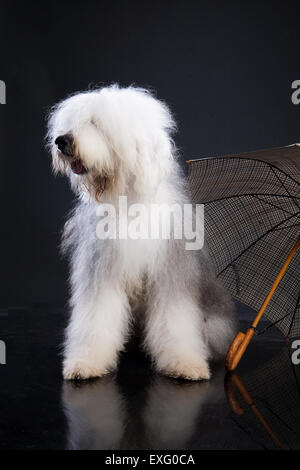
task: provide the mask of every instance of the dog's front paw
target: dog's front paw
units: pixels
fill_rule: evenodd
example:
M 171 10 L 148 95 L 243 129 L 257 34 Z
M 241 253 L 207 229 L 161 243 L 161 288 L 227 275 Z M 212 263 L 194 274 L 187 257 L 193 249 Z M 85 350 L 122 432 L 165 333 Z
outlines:
M 63 375 L 64 379 L 69 380 L 75 380 L 77 381 L 90 379 L 100 377 L 109 373 L 109 370 L 92 364 L 81 359 L 66 359 L 63 364 Z
M 204 360 L 200 360 L 197 364 L 187 363 L 178 361 L 176 364 L 166 368 L 162 372 L 166 375 L 176 378 L 183 378 L 183 379 L 196 381 L 203 380 L 207 380 L 211 378 L 211 374 L 208 363 Z

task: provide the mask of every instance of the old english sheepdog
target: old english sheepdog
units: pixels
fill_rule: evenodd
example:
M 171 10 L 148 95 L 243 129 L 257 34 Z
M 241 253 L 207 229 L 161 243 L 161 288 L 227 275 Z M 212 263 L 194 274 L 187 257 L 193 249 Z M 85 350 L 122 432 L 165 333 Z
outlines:
M 124 88 L 114 85 L 72 95 L 54 107 L 49 117 L 48 130 L 48 144 L 51 150 L 54 171 L 68 176 L 71 186 L 78 197 L 78 202 L 65 226 L 62 244 L 63 251 L 69 255 L 71 268 L 71 316 L 66 332 L 64 347 L 63 378 L 79 380 L 102 376 L 116 368 L 119 354 L 123 349 L 135 320 L 142 323 L 144 348 L 151 358 L 156 369 L 163 374 L 193 380 L 209 379 L 210 375 L 209 361 L 223 356 L 234 335 L 235 319 L 230 298 L 215 278 L 204 250 L 194 250 L 186 247 L 186 237 L 172 236 L 183 220 L 171 216 L 171 236 L 141 236 L 118 236 L 109 229 L 110 236 L 99 236 L 99 220 L 106 219 L 106 224 L 115 228 L 124 218 L 133 221 L 133 212 L 120 215 L 120 200 L 126 198 L 127 206 L 138 205 L 148 209 L 154 204 L 165 209 L 157 212 L 157 219 L 151 219 L 152 228 L 160 227 L 169 214 L 165 207 L 175 207 L 178 215 L 190 203 L 177 159 L 177 153 L 172 137 L 175 123 L 168 107 L 146 90 L 133 87 Z M 103 204 L 107 209 L 103 218 L 99 218 L 99 209 Z M 146 224 L 145 218 L 139 216 L 139 226 Z M 142 303 L 143 307 L 138 316 L 136 306 Z

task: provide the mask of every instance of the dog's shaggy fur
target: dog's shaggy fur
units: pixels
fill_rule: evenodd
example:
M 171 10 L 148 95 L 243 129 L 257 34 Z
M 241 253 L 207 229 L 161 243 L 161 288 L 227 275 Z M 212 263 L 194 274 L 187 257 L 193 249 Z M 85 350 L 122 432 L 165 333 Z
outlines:
M 168 375 L 194 380 L 208 379 L 210 375 L 208 360 L 223 356 L 234 334 L 235 323 L 232 305 L 229 297 L 215 279 L 204 251 L 186 251 L 185 240 L 172 239 L 146 240 L 99 239 L 96 235 L 97 216 L 96 209 L 103 202 L 114 204 L 118 215 L 118 197 L 126 194 L 129 203 L 181 205 L 189 202 L 180 168 L 176 160 L 176 150 L 171 137 L 175 124 L 168 107 L 145 90 L 132 87 L 121 89 L 117 85 L 74 95 L 58 104 L 49 117 L 48 141 L 52 154 L 54 170 L 67 175 L 80 201 L 66 224 L 63 239 L 63 248 L 71 257 L 71 302 L 72 314 L 66 333 L 63 369 L 65 379 L 85 379 L 103 375 L 117 367 L 118 353 L 123 350 L 134 318 L 133 300 L 143 300 L 145 307 L 143 317 L 144 345 L 158 371 Z M 68 141 L 64 148 L 57 137 L 68 136 Z

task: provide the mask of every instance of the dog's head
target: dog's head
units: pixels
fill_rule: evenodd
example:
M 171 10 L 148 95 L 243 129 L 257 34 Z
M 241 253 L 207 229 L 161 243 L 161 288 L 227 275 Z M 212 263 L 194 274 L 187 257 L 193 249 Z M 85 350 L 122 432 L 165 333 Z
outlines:
M 51 150 L 54 170 L 69 177 L 73 188 L 80 192 L 89 194 L 98 201 L 103 191 L 116 195 L 127 194 L 128 190 L 134 190 L 138 194 L 148 193 L 156 190 L 162 178 L 166 177 L 172 170 L 174 147 L 170 135 L 176 126 L 166 105 L 156 99 L 147 90 L 130 87 L 125 89 L 114 85 L 90 92 L 78 93 L 59 103 L 53 110 L 49 118 L 48 133 L 48 143 Z

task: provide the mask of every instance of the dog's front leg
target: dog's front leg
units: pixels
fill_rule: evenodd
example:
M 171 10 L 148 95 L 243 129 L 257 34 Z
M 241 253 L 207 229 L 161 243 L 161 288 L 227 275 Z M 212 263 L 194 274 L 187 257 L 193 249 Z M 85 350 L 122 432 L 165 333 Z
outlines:
M 63 374 L 65 379 L 85 379 L 102 376 L 115 368 L 117 364 L 118 354 L 123 348 L 128 328 L 129 310 L 129 302 L 126 294 L 121 287 L 106 284 L 101 286 L 97 292 L 86 291 L 81 297 L 72 299 L 73 309 L 70 321 L 66 332 L 63 367 Z

